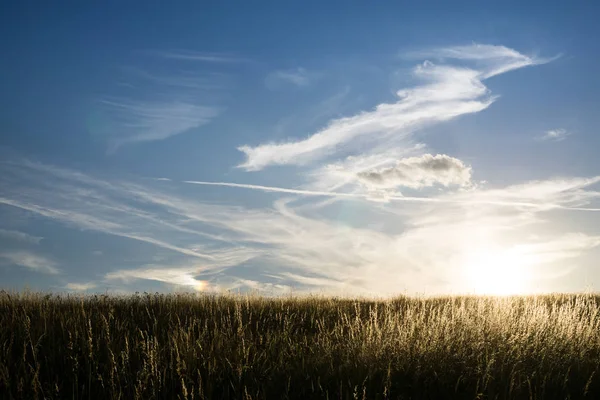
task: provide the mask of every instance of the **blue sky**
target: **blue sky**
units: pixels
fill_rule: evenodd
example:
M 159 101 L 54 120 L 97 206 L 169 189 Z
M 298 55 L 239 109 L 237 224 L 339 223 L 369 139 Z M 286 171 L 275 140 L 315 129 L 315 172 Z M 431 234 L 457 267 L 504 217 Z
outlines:
M 597 6 L 554 3 L 492 6 L 466 2 L 383 5 L 318 2 L 207 5 L 197 2 L 104 2 L 100 4 L 11 2 L 0 6 L 0 278 L 2 288 L 92 292 L 252 290 L 271 294 L 312 292 L 360 295 L 468 293 L 508 293 L 599 290 L 597 262 L 600 251 L 600 140 L 597 134 L 600 84 L 596 71 L 600 53 Z

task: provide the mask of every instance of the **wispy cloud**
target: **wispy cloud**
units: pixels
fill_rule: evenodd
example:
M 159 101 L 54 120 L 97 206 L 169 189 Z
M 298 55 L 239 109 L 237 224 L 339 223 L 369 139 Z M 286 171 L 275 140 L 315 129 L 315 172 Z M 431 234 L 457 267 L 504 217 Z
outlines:
M 205 52 L 190 50 L 180 49 L 178 50 L 150 50 L 140 51 L 139 53 L 158 57 L 166 59 L 186 61 L 190 61 L 214 63 L 242 63 L 250 61 L 246 58 L 240 57 L 230 53 L 216 52 Z
M 270 89 L 275 89 L 284 84 L 290 84 L 299 87 L 305 87 L 312 83 L 316 78 L 316 74 L 310 73 L 304 68 L 299 67 L 295 69 L 283 70 L 279 70 L 269 73 L 265 79 L 266 86 Z
M 181 268 L 170 266 L 166 266 L 149 265 L 140 269 L 114 271 L 106 274 L 105 279 L 112 281 L 116 280 L 125 282 L 129 282 L 141 279 L 157 281 L 174 285 L 188 287 L 198 291 L 203 291 L 208 289 L 208 282 L 194 278 L 201 273 L 201 268 Z
M 97 284 L 93 282 L 89 282 L 79 283 L 72 282 L 66 284 L 65 287 L 67 290 L 76 291 L 85 291 L 93 289 L 97 287 L 98 286 Z
M 120 282 L 125 285 L 146 281 L 160 282 L 167 287 L 201 290 L 242 289 L 282 293 L 288 290 L 314 290 L 351 294 L 444 293 L 468 290 L 461 274 L 471 254 L 486 251 L 493 258 L 515 253 L 543 279 L 555 279 L 573 271 L 563 263 L 569 257 L 569 265 L 578 266 L 578 257 L 600 245 L 597 234 L 564 217 L 564 213 L 587 213 L 592 218 L 598 217 L 600 194 L 595 188 L 600 181 L 600 176 L 551 178 L 500 185 L 472 181 L 472 173 L 478 168 L 451 155 L 433 153 L 417 140 L 415 130 L 489 107 L 496 99 L 484 84 L 485 79 L 511 70 L 546 62 L 505 47 L 473 45 L 422 52 L 418 58 L 429 58 L 412 71 L 421 84 L 398 91 L 396 101 L 350 117 L 332 119 L 323 129 L 304 140 L 241 147 L 246 156 L 245 170 L 260 170 L 268 166 L 289 164 L 310 166 L 300 171 L 304 180 L 279 186 L 237 182 L 177 181 L 166 178 L 142 180 L 103 179 L 71 170 L 30 162 L 0 163 L 0 177 L 3 189 L 0 206 L 16 207 L 71 227 L 103 233 L 151 245 L 147 259 L 132 265 L 107 266 L 100 272 L 104 283 Z M 269 202 L 260 207 L 246 205 L 244 196 L 231 196 L 228 203 L 216 204 L 200 200 L 208 185 L 213 190 L 257 190 Z M 126 103 L 130 117 L 138 111 L 134 103 Z M 560 227 L 560 235 L 546 228 L 550 223 Z M 83 289 L 87 284 L 72 283 L 72 290 Z M 197 61 L 221 63 L 200 57 Z M 10 168 L 10 174 L 3 174 L 2 168 Z
M 305 108 L 295 109 L 288 114 L 279 119 L 273 127 L 273 131 L 275 135 L 281 135 L 289 136 L 289 131 L 294 131 L 303 130 L 307 127 L 325 123 L 330 119 L 344 114 L 349 109 L 358 104 L 360 95 L 352 96 L 352 91 L 349 86 L 345 86 L 344 88 L 337 90 L 322 100 L 312 103 Z
M 568 136 L 573 134 L 565 129 L 560 128 L 558 129 L 553 129 L 546 131 L 543 135 L 536 137 L 540 141 L 552 141 L 557 142 L 565 140 Z
M 121 78 L 127 86 L 127 90 L 121 90 L 119 95 L 105 96 L 99 100 L 101 111 L 107 118 L 90 122 L 89 128 L 92 133 L 106 138 L 109 143 L 109 152 L 115 151 L 124 145 L 161 140 L 180 134 L 207 124 L 221 113 L 225 107 L 218 105 L 224 89 L 229 86 L 229 74 L 219 70 L 215 70 L 214 66 L 237 61 L 234 57 L 220 54 L 182 52 L 141 52 L 140 55 L 152 55 L 165 59 L 162 63 L 144 63 L 145 67 L 133 66 L 119 68 Z M 186 61 L 204 61 L 209 64 L 191 69 Z
M 475 62 L 482 79 L 486 79 L 509 71 L 514 69 L 546 63 L 555 60 L 561 55 L 550 58 L 543 58 L 521 54 L 517 51 L 504 46 L 481 44 L 474 43 L 470 45 L 456 46 L 432 49 L 408 53 L 406 56 L 410 58 L 430 58 L 438 60 L 459 60 Z
M 246 155 L 246 161 L 239 166 L 249 171 L 257 171 L 271 165 L 305 164 L 340 151 L 359 138 L 361 151 L 368 145 L 373 146 L 383 139 L 405 140 L 410 138 L 415 130 L 430 124 L 448 120 L 464 114 L 475 113 L 487 108 L 495 99 L 482 82 L 487 78 L 522 67 L 537 64 L 545 61 L 523 55 L 511 49 L 499 46 L 482 46 L 475 45 L 430 51 L 426 55 L 433 57 L 476 61 L 474 66 L 468 67 L 448 64 L 436 65 L 428 60 L 414 68 L 413 73 L 416 79 L 421 80 L 424 84 L 411 88 L 397 91 L 397 102 L 380 104 L 373 110 L 349 117 L 332 120 L 327 127 L 305 139 L 283 143 L 270 143 L 254 146 L 245 145 L 238 148 Z
M 157 217 L 147 215 L 144 211 L 125 206 L 113 208 L 109 201 L 101 205 L 97 208 L 88 208 L 91 204 L 89 198 L 75 198 L 67 204 L 76 205 L 84 208 L 82 212 L 69 211 L 68 205 L 42 206 L 29 202 L 9 199 L 0 197 L 0 204 L 12 206 L 61 222 L 70 226 L 104 233 L 151 244 L 164 249 L 169 250 L 193 257 L 209 260 L 213 259 L 212 255 L 195 249 L 174 245 L 166 241 L 152 237 L 150 231 L 140 235 L 130 224 L 118 224 L 116 216 L 127 217 L 127 211 L 139 213 L 128 216 L 151 222 L 161 224 Z M 180 227 L 180 229 L 201 236 L 203 232 L 196 232 Z M 92 215 L 105 214 L 100 217 L 96 217 Z M 168 222 L 161 225 L 169 226 Z M 172 228 L 177 230 L 177 226 Z M 55 197 L 52 201 L 56 201 Z
M 39 244 L 43 237 L 39 237 L 35 236 L 22 232 L 14 230 L 0 229 L 0 237 L 2 237 L 17 241 L 34 244 Z
M 0 253 L 0 259 L 8 263 L 27 268 L 39 272 L 49 274 L 57 274 L 60 272 L 56 267 L 56 263 L 49 259 L 31 252 L 22 250 L 12 251 Z
M 258 281 L 250 279 L 236 279 L 232 282 L 221 286 L 221 290 L 234 291 L 234 293 L 237 289 L 244 290 L 248 290 L 252 292 L 256 292 L 263 295 L 283 295 L 292 293 L 293 288 L 287 285 L 275 283 Z
M 584 251 L 600 246 L 600 236 L 590 236 L 579 233 L 568 233 L 564 235 L 545 242 L 535 242 L 516 245 L 513 250 L 521 255 L 530 255 L 536 258 L 536 262 L 554 262 L 577 257 Z
M 205 186 L 217 186 L 255 190 L 264 192 L 292 194 L 313 197 L 327 197 L 343 199 L 372 200 L 380 202 L 439 203 L 460 205 L 490 205 L 500 207 L 524 207 L 545 210 L 556 209 L 578 211 L 599 212 L 600 208 L 586 207 L 579 206 L 588 204 L 590 200 L 600 198 L 600 192 L 581 189 L 597 183 L 600 177 L 560 180 L 533 181 L 523 185 L 508 186 L 502 189 L 485 189 L 468 186 L 471 181 L 454 177 L 441 178 L 440 184 L 453 184 L 467 186 L 467 190 L 442 195 L 434 197 L 428 196 L 404 196 L 400 192 L 388 191 L 381 191 L 378 195 L 371 192 L 341 192 L 319 191 L 227 182 L 183 181 L 183 183 Z M 399 185 L 395 183 L 386 187 L 392 188 Z
M 600 182 L 600 176 L 585 178 L 558 178 L 535 181 L 531 181 L 523 184 L 516 184 L 501 188 L 482 189 L 468 191 L 451 195 L 453 197 L 462 201 L 470 201 L 493 200 L 499 203 L 506 202 L 526 202 L 538 204 L 540 208 L 552 209 L 561 208 L 569 208 L 575 210 L 579 207 L 585 206 L 596 199 L 600 199 L 600 192 L 590 189 L 590 187 Z
M 64 224 L 152 244 L 165 255 L 171 254 L 164 263 L 152 261 L 150 255 L 146 266 L 104 271 L 105 281 L 130 284 L 140 280 L 149 280 L 199 290 L 219 290 L 225 288 L 262 288 L 266 290 L 321 290 L 333 293 L 385 294 L 405 291 L 439 293 L 460 288 L 462 284 L 457 279 L 465 255 L 477 247 L 487 248 L 492 244 L 501 244 L 506 251 L 519 251 L 547 276 L 568 272 L 556 263 L 568 255 L 573 258 L 597 246 L 597 237 L 573 229 L 573 236 L 542 235 L 534 240 L 524 235 L 545 221 L 551 220 L 555 207 L 584 207 L 599 199 L 591 188 L 600 178 L 577 178 L 527 182 L 517 185 L 489 189 L 475 186 L 463 191 L 428 195 L 424 201 L 377 203 L 355 197 L 379 221 L 385 221 L 386 228 L 354 223 L 350 212 L 346 218 L 334 217 L 326 209 L 311 207 L 315 203 L 298 200 L 313 198 L 306 193 L 274 189 L 273 194 L 279 193 L 293 197 L 275 199 L 271 206 L 261 208 L 205 203 L 197 200 L 197 196 L 188 197 L 177 195 L 173 187 L 163 189 L 131 182 L 107 181 L 73 171 L 36 164 L 25 164 L 17 170 L 16 186 L 5 191 L 3 204 L 22 208 Z M 273 186 L 225 184 L 233 189 L 271 191 Z M 237 275 L 236 271 L 261 266 L 252 279 Z M 348 207 L 344 197 L 336 198 L 329 208 L 341 202 Z M 162 182 L 155 184 L 173 186 L 177 182 Z M 555 252 L 549 251 L 551 245 L 562 250 Z
M 271 192 L 293 194 L 308 196 L 346 197 L 353 198 L 365 198 L 366 196 L 361 194 L 337 192 L 317 191 L 298 189 L 268 186 L 248 184 L 244 184 L 227 182 L 217 182 L 195 181 L 183 181 L 185 183 L 208 186 L 219 186 L 257 190 L 267 192 Z
M 115 101 L 103 100 L 102 103 L 106 105 L 114 117 L 120 122 L 115 128 L 119 130 L 110 141 L 111 149 L 115 150 L 125 144 L 161 140 L 183 133 L 191 129 L 207 124 L 210 120 L 218 115 L 220 110 L 215 107 L 200 106 L 192 103 L 176 101 L 145 102 L 121 100 Z
M 227 86 L 230 80 L 228 74 L 220 72 L 214 71 L 192 69 L 177 69 L 177 74 L 167 71 L 148 72 L 145 68 L 129 66 L 120 68 L 126 78 L 130 79 L 137 83 L 148 84 L 148 83 L 162 86 L 164 88 L 184 89 L 200 91 L 219 90 Z

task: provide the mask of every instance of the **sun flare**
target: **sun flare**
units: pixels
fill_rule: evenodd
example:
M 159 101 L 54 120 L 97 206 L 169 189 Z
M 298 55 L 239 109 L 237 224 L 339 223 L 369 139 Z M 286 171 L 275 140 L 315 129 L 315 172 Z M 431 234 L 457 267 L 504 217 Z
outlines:
M 493 248 L 481 248 L 468 253 L 464 262 L 464 271 L 466 278 L 467 290 L 472 293 L 487 295 L 512 295 L 525 293 L 529 290 L 530 272 L 530 265 L 527 258 L 514 251 L 508 250 L 501 250 Z

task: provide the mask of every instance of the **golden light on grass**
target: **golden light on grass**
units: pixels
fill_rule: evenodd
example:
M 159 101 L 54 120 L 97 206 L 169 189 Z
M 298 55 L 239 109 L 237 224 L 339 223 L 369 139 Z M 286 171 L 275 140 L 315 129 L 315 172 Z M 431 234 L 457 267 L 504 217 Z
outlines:
M 463 267 L 468 291 L 484 295 L 515 295 L 528 293 L 531 289 L 530 285 L 532 260 L 530 255 L 521 254 L 513 249 L 503 249 L 492 246 L 487 246 L 467 252 L 464 260 Z
M 420 298 L 398 297 L 379 301 L 325 297 L 197 296 L 189 293 L 118 296 L 77 296 L 27 292 L 17 293 L 0 292 L 0 399 L 253 399 L 441 399 L 600 399 L 600 295 L 557 295 L 517 297 L 450 297 Z

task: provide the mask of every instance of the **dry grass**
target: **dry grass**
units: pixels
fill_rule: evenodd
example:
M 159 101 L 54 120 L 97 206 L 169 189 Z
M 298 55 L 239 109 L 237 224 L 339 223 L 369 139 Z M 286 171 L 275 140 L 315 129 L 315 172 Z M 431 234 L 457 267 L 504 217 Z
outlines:
M 0 399 L 62 398 L 67 399 L 300 399 L 447 398 L 484 399 L 600 398 L 600 297 L 591 295 L 500 298 L 455 297 L 428 299 L 399 298 L 387 301 L 348 300 L 331 298 L 277 298 L 176 295 L 95 296 L 87 297 L 0 293 Z

